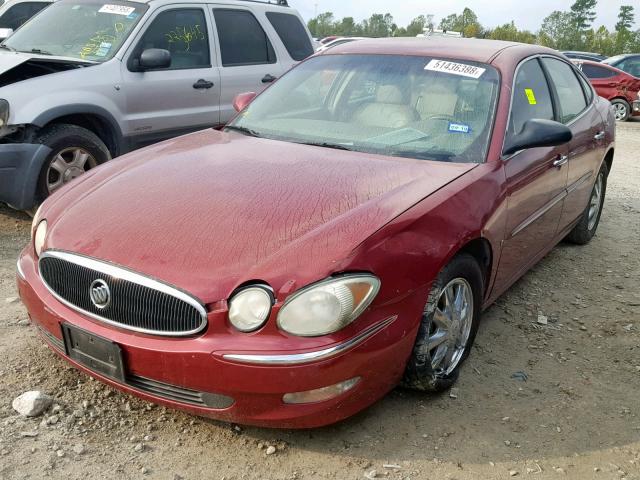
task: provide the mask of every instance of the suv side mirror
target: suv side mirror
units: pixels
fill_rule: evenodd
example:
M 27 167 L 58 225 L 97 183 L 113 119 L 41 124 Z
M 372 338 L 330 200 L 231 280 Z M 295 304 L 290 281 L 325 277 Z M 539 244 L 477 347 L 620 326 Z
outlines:
M 151 48 L 143 51 L 140 56 L 138 66 L 140 71 L 170 68 L 172 61 L 171 54 L 168 50 L 162 49 Z
M 240 112 L 246 108 L 255 98 L 258 95 L 254 92 L 248 92 L 242 93 L 237 95 L 234 99 L 233 104 L 234 109 L 238 112 Z
M 555 121 L 539 119 L 532 119 L 525 122 L 523 131 L 508 140 L 502 155 L 509 155 L 525 149 L 556 146 L 568 143 L 573 139 L 573 132 L 565 125 Z
M 0 28 L 0 42 L 5 40 L 11 36 L 14 32 L 14 30 L 10 28 Z

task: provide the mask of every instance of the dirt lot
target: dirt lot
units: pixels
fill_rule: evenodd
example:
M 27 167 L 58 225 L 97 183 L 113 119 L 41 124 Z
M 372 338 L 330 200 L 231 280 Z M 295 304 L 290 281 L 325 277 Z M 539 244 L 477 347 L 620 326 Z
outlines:
M 618 147 L 599 234 L 587 248 L 561 244 L 486 312 L 477 341 L 454 395 L 429 396 L 398 390 L 363 413 L 339 425 L 313 431 L 279 431 L 231 426 L 165 410 L 114 391 L 69 368 L 44 346 L 26 320 L 26 311 L 15 299 L 15 260 L 21 247 L 28 241 L 30 220 L 25 216 L 0 207 L 0 462 L 0 478 L 63 478 L 254 479 L 377 478 L 400 479 L 492 479 L 511 478 L 640 479 L 640 229 L 640 121 L 619 126 Z M 60 410 L 36 419 L 21 419 L 11 408 L 12 398 L 30 389 L 41 389 L 56 397 Z M 550 318 L 547 326 L 536 325 L 538 314 Z M 516 372 L 526 372 L 529 381 L 511 377 Z M 266 455 L 267 446 L 276 446 L 275 454 Z

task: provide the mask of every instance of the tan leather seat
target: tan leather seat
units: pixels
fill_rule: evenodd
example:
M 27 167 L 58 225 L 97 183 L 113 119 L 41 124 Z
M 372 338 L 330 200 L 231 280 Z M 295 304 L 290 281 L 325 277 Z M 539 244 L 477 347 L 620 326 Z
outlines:
M 456 82 L 448 82 L 441 78 L 437 78 L 430 82 L 424 85 L 415 101 L 416 109 L 421 118 L 424 119 L 434 116 L 441 115 L 452 116 L 455 112 L 458 100 L 458 96 L 455 90 Z
M 375 127 L 400 128 L 405 126 L 419 119 L 417 112 L 412 108 L 406 104 L 402 91 L 396 85 L 381 85 L 377 90 L 375 102 L 364 105 L 357 110 L 353 116 L 353 121 L 363 125 Z

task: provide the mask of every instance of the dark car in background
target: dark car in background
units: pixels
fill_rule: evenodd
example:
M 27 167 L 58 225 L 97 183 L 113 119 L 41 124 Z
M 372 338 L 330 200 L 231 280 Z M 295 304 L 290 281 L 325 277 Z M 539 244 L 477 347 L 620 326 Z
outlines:
M 632 116 L 640 116 L 640 78 L 635 77 L 619 69 L 606 64 L 588 61 L 579 61 L 575 62 L 592 84 L 599 96 L 603 97 L 610 101 L 614 108 L 616 120 L 621 121 L 626 121 Z
M 640 77 L 640 53 L 636 54 L 627 54 L 619 55 L 606 59 L 603 63 L 611 66 L 621 70 L 635 77 Z
M 564 51 L 560 53 L 562 53 L 568 58 L 578 60 L 588 60 L 598 62 L 604 61 L 607 57 L 603 55 L 596 53 L 591 52 L 571 51 Z

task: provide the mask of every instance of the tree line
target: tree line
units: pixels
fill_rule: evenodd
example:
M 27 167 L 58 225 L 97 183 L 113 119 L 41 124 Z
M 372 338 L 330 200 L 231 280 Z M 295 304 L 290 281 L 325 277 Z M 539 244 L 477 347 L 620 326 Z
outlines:
M 537 31 L 520 30 L 513 21 L 493 28 L 487 28 L 481 25 L 475 12 L 469 8 L 465 8 L 460 14 L 454 13 L 445 17 L 436 25 L 433 15 L 420 15 L 412 20 L 406 27 L 398 26 L 390 13 L 374 15 L 357 23 L 353 17 L 347 17 L 337 20 L 332 12 L 321 13 L 307 23 L 313 36 L 320 38 L 331 35 L 377 37 L 412 37 L 435 28 L 451 31 L 461 32 L 464 37 L 481 38 L 539 44 L 559 50 L 575 50 L 595 52 L 608 56 L 624 53 L 640 53 L 640 29 L 635 29 L 635 11 L 632 5 L 621 5 L 614 31 L 604 26 L 595 27 L 597 0 L 576 0 L 568 11 L 555 10 L 545 18 Z

